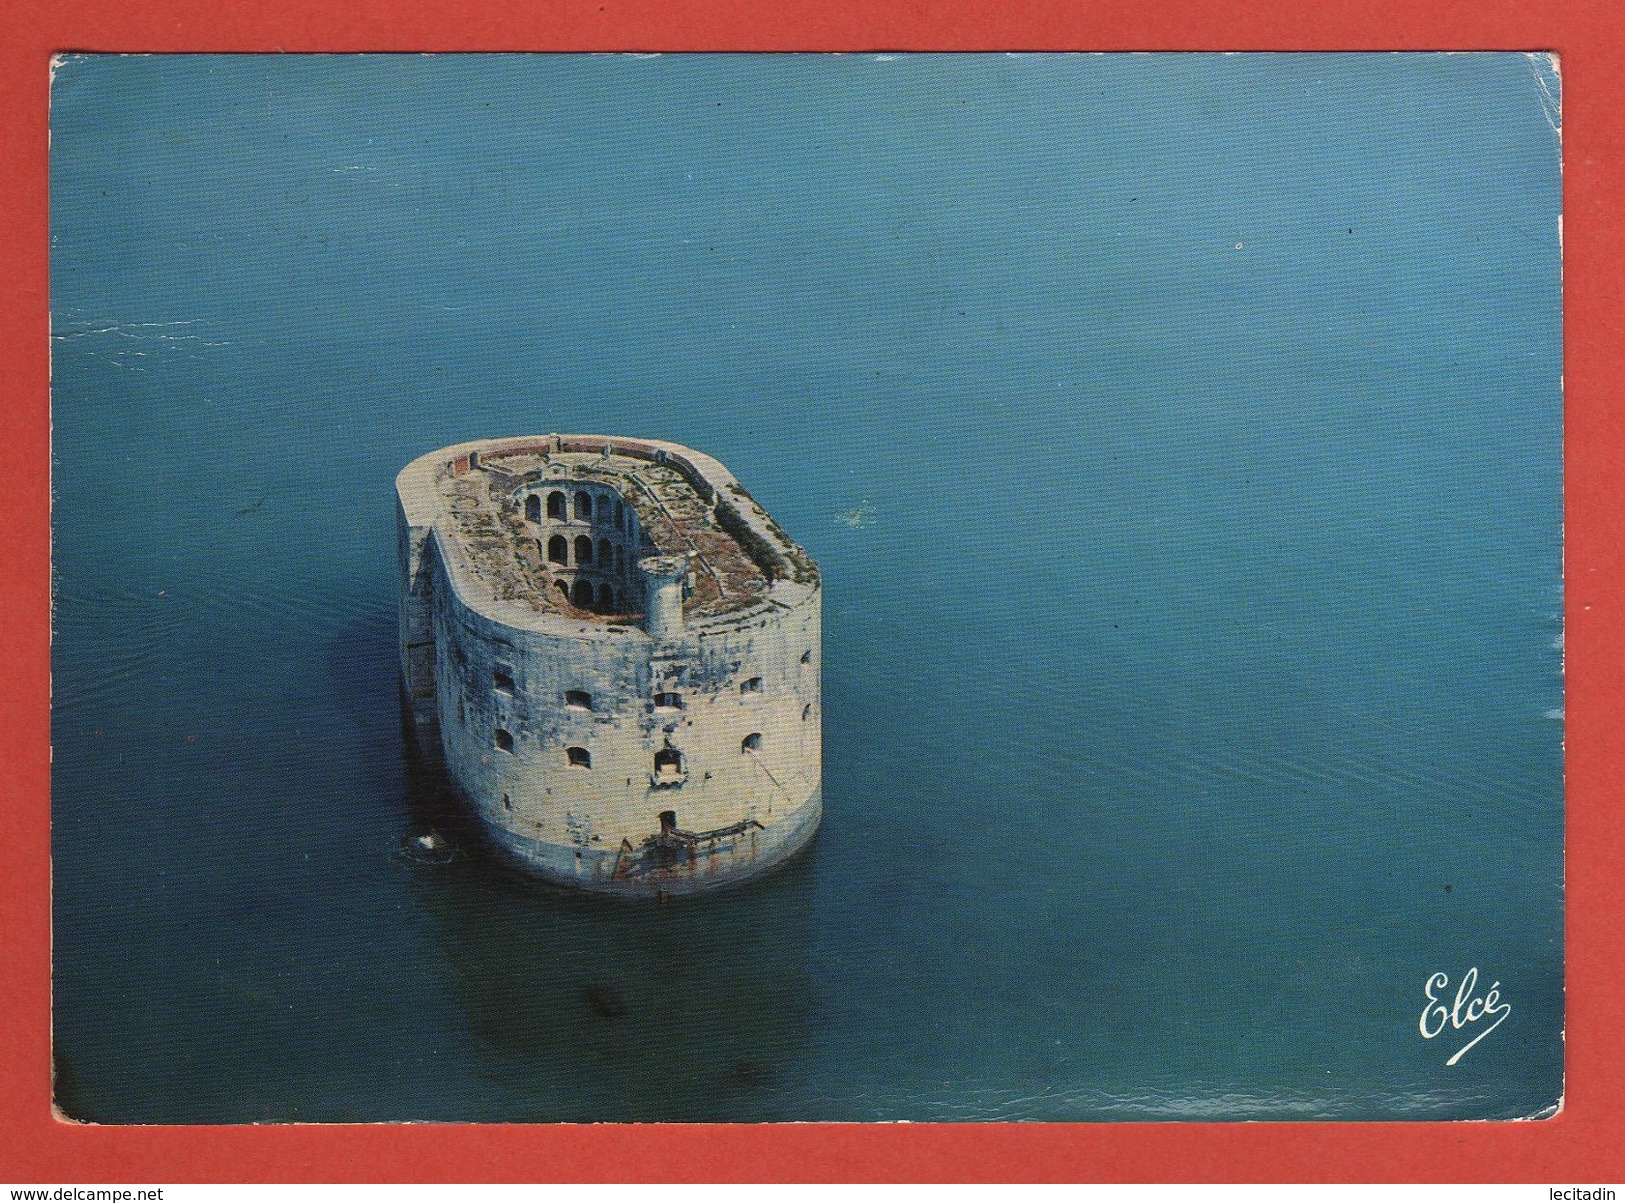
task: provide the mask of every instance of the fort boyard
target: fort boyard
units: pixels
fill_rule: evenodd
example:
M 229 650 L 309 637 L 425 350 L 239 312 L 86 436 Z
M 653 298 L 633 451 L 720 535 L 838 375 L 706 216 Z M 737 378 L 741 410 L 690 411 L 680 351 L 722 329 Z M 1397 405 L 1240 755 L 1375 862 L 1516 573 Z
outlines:
M 673 443 L 594 435 L 552 435 L 470 442 L 413 460 L 398 476 L 401 675 L 408 729 L 419 757 L 446 780 L 499 854 L 555 884 L 614 895 L 663 899 L 748 881 L 795 855 L 814 835 L 821 817 L 821 586 L 817 567 L 717 460 Z

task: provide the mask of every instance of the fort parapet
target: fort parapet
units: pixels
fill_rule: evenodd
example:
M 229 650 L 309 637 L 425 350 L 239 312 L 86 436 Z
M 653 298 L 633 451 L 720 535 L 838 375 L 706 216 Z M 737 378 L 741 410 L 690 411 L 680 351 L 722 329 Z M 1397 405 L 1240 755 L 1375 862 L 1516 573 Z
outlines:
M 467 442 L 416 459 L 398 475 L 401 679 L 411 737 L 420 755 L 443 774 L 502 854 L 554 883 L 620 895 L 664 897 L 745 881 L 784 861 L 807 843 L 821 820 L 820 583 L 817 568 L 719 462 L 677 444 L 601 436 L 553 435 Z

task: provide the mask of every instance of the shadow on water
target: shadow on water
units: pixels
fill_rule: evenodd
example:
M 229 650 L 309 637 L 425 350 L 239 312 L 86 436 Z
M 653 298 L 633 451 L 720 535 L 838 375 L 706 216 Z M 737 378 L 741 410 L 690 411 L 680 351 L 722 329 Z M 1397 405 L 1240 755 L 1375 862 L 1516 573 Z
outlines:
M 456 808 L 442 777 L 412 764 L 410 774 L 414 830 L 442 832 L 459 853 L 446 864 L 420 863 L 414 894 L 433 924 L 467 1023 L 479 1080 L 489 1088 L 441 1118 L 525 1122 L 753 1122 L 788 1119 L 806 1055 L 813 994 L 807 951 L 814 881 L 809 850 L 764 880 L 713 896 L 659 904 L 590 898 L 548 888 L 492 859 Z

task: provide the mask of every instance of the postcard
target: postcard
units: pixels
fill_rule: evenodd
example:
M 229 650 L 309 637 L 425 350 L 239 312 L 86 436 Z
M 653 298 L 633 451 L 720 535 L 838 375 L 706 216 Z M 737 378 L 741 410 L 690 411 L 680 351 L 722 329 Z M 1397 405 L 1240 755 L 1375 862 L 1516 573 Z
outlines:
M 1564 849 L 1562 167 L 1559 62 L 1540 53 L 898 54 L 64 55 L 51 90 L 53 1059 L 59 1114 L 100 1125 L 388 1122 L 1544 1120 L 1564 1105 Z

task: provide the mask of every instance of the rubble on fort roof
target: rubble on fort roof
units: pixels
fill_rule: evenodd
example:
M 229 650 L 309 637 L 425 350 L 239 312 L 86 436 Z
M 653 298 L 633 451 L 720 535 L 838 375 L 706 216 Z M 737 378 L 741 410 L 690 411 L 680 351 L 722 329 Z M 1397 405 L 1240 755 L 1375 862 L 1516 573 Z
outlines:
M 784 548 L 747 547 L 719 523 L 716 504 L 703 498 L 683 474 L 670 465 L 625 455 L 576 452 L 534 453 L 492 453 L 480 458 L 476 467 L 459 475 L 444 469 L 435 480 L 447 519 L 475 574 L 497 599 L 527 605 L 537 612 L 608 623 L 635 621 L 639 614 L 607 615 L 574 606 L 555 589 L 555 573 L 541 550 L 542 526 L 527 519 L 514 494 L 528 485 L 608 484 L 633 510 L 643 531 L 645 555 L 688 555 L 691 592 L 683 607 L 691 617 L 712 617 L 746 608 L 767 598 L 771 585 L 770 571 L 803 579 L 812 562 L 786 539 Z M 759 514 L 761 509 L 740 489 L 731 504 L 746 504 Z M 747 543 L 755 532 L 741 529 Z

